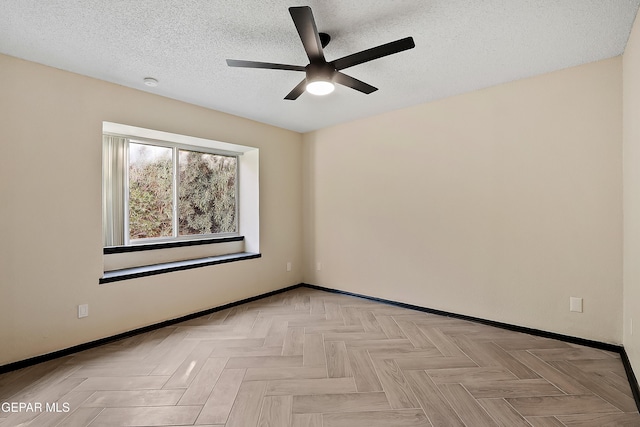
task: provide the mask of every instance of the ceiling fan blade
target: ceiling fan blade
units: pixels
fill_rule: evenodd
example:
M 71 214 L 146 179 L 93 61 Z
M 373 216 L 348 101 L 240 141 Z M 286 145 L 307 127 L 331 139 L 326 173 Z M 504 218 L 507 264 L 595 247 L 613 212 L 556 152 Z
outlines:
M 288 100 L 295 100 L 305 91 L 306 83 L 306 79 L 304 79 L 283 99 Z
M 357 79 L 340 72 L 336 72 L 334 75 L 334 80 L 335 82 L 354 89 L 363 93 L 369 94 L 379 89 Z
M 289 11 L 293 20 L 307 55 L 311 63 L 325 62 L 325 59 L 319 35 L 316 26 L 312 12 L 310 7 L 306 6 L 300 7 L 290 7 Z
M 284 70 L 301 71 L 305 71 L 306 67 L 302 66 L 284 64 L 270 63 L 252 61 L 238 60 L 227 59 L 226 61 L 229 67 L 235 67 L 253 68 L 274 69 Z
M 343 57 L 331 62 L 337 71 L 360 64 L 376 59 L 416 47 L 412 37 L 408 37 L 403 39 L 398 40 Z

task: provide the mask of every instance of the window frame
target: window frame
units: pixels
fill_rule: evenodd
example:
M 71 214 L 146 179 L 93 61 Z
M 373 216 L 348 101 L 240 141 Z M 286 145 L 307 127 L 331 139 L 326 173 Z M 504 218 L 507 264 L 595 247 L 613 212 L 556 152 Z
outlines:
M 175 133 L 120 123 L 104 121 L 99 134 L 102 138 L 102 241 L 103 277 L 99 279 L 99 284 L 212 265 L 261 258 L 260 205 L 260 147 L 246 144 L 245 138 L 232 142 L 226 142 L 211 138 L 185 133 Z M 124 138 L 171 142 L 195 147 L 199 152 L 201 148 L 210 149 L 223 154 L 238 154 L 238 225 L 239 238 L 223 238 L 186 240 L 163 243 L 155 243 L 124 246 L 122 240 L 114 239 L 114 227 L 122 227 L 123 206 L 118 201 L 123 199 L 124 186 L 121 173 L 124 161 Z M 122 141 L 106 142 L 107 137 Z
M 124 181 L 123 202 L 123 247 L 131 247 L 141 245 L 149 245 L 203 240 L 222 239 L 241 236 L 240 229 L 240 157 L 244 153 L 208 147 L 177 142 L 103 131 L 103 135 L 114 136 L 125 139 L 124 164 L 123 177 Z M 199 234 L 193 235 L 179 235 L 179 204 L 179 150 L 197 152 L 235 158 L 235 214 L 234 218 L 235 232 Z M 130 239 L 129 216 L 129 165 L 130 143 L 170 148 L 172 153 L 172 237 L 155 237 L 139 239 Z M 111 247 L 105 246 L 103 241 L 103 247 Z

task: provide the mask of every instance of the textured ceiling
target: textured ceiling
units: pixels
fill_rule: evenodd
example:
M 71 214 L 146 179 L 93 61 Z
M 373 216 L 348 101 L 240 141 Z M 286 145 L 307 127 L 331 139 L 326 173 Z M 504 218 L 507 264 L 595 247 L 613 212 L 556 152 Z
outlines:
M 244 1 L 216 0 L 0 0 L 0 49 L 2 53 L 294 130 L 304 132 L 547 72 L 619 55 L 623 52 L 640 0 L 310 0 L 302 4 L 284 0 Z M 231 68 L 226 65 L 226 58 L 305 65 L 308 61 L 287 8 L 300 5 L 310 5 L 319 31 L 329 33 L 333 39 L 324 52 L 328 61 L 365 49 L 412 35 L 417 48 L 350 68 L 344 72 L 380 89 L 368 96 L 342 86 L 325 98 L 304 94 L 296 102 L 282 99 L 305 75 L 301 72 L 276 70 Z M 154 77 L 161 83 L 155 89 L 143 85 L 143 77 Z

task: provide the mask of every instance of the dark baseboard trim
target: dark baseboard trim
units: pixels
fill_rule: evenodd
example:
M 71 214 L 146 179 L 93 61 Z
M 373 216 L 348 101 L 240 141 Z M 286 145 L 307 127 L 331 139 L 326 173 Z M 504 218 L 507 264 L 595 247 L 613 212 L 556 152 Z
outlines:
M 74 346 L 69 348 L 0 366 L 0 374 L 6 373 L 62 357 L 144 333 L 213 313 L 222 310 L 258 300 L 274 295 L 302 287 L 338 294 L 361 298 L 382 303 L 423 312 L 470 321 L 512 331 L 553 339 L 603 350 L 618 353 L 624 366 L 633 396 L 639 411 L 640 411 L 640 388 L 625 350 L 623 346 L 606 343 L 530 328 L 474 317 L 380 298 L 303 283 L 301 283 L 234 302 L 154 324 L 119 334 Z
M 470 321 L 512 331 L 525 333 L 531 335 L 554 339 L 608 351 L 619 353 L 622 348 L 622 346 L 580 338 L 525 327 L 494 321 L 461 314 L 434 309 L 414 305 L 380 298 L 333 289 L 315 285 L 303 284 L 302 286 L 324 291 L 352 296 L 414 310 L 449 317 Z
M 229 308 L 251 302 L 284 292 L 301 287 L 301 284 L 294 285 L 241 300 L 190 314 L 177 318 L 164 321 L 122 333 L 78 345 L 31 358 L 15 362 L 0 366 L 0 374 L 2 374 L 24 368 L 55 359 L 63 357 L 82 351 L 151 331 L 206 315 Z
M 318 290 L 360 298 L 423 312 L 470 321 L 508 330 L 561 341 L 617 353 L 620 355 L 632 392 L 637 407 L 640 413 L 640 388 L 625 350 L 623 346 L 591 340 L 515 325 L 439 310 L 414 305 L 370 296 L 303 283 L 300 286 Z
M 640 413 L 640 387 L 629 360 L 625 349 L 622 347 L 620 354 L 627 377 L 628 378 L 633 396 Z

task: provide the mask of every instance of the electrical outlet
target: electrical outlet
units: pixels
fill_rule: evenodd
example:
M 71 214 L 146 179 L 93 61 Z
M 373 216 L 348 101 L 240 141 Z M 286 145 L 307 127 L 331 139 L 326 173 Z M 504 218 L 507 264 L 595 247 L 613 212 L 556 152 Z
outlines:
M 318 271 L 320 271 L 322 267 L 322 266 L 321 262 L 317 262 L 316 269 Z
M 583 312 L 583 299 L 578 297 L 570 297 L 570 311 L 573 312 Z
M 89 313 L 89 311 L 88 304 L 80 304 L 82 305 L 78 305 L 78 318 L 81 318 L 88 317 Z
M 286 267 L 286 271 L 289 272 L 290 272 L 292 268 L 292 264 L 291 262 L 287 262 Z

